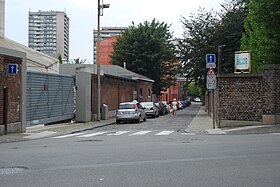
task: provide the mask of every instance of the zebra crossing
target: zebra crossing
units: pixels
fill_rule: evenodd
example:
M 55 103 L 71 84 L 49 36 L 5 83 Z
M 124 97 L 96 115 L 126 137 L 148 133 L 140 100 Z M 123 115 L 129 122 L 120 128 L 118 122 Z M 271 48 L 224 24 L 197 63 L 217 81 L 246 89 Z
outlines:
M 99 136 L 130 136 L 128 137 L 137 136 L 151 135 L 158 136 L 168 136 L 173 134 L 177 132 L 170 130 L 158 131 L 154 131 L 144 130 L 142 131 L 125 131 L 107 132 L 105 131 L 88 133 L 84 132 L 75 133 L 71 134 L 63 135 L 52 137 L 54 139 L 60 139 L 72 137 L 83 138 L 87 138 Z M 188 135 L 188 134 L 189 133 L 181 133 L 181 135 Z M 196 134 L 190 133 L 189 134 L 189 135 L 195 135 Z

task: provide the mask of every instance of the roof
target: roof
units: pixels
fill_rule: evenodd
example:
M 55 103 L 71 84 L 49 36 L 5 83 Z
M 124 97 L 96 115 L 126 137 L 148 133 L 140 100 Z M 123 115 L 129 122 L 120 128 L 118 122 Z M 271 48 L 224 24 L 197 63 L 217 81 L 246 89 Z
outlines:
M 142 80 L 150 82 L 154 82 L 155 81 L 151 79 L 142 75 L 138 74 L 126 69 L 121 67 L 117 65 L 101 65 L 100 67 L 102 71 L 106 74 L 115 75 L 113 76 L 118 76 L 126 78 L 129 78 L 137 80 Z
M 7 38 L 0 37 L 0 46 L 5 48 L 14 50 L 26 53 L 27 70 L 43 72 L 58 73 L 59 73 L 58 59 L 52 57 L 43 53 L 39 52 L 24 45 L 14 41 Z
M 117 65 L 100 65 L 100 75 L 104 75 L 103 74 L 130 79 L 137 80 L 141 80 L 150 82 L 154 82 L 155 81 L 151 79 L 142 75 L 138 74 L 126 69 L 121 67 Z M 95 64 L 60 64 L 60 73 L 67 74 L 75 75 L 76 72 L 87 72 L 96 74 L 97 70 L 97 65 Z

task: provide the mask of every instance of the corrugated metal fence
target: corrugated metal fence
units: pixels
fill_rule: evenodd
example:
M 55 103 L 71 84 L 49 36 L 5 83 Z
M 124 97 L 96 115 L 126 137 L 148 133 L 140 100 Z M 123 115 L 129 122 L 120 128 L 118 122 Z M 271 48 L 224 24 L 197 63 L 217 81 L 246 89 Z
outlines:
M 33 72 L 27 72 L 27 78 L 26 101 L 26 116 L 27 126 L 41 124 L 46 124 L 50 123 L 74 118 L 74 111 L 75 107 L 74 102 L 74 77 L 65 75 L 53 74 L 49 74 Z

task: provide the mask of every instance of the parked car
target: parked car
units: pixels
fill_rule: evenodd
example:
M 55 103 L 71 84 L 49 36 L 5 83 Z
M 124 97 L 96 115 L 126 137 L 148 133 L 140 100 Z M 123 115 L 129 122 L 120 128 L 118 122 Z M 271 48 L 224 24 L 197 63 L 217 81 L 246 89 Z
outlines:
M 183 108 L 186 108 L 187 106 L 187 104 L 182 100 L 179 102 L 182 104 Z
M 190 98 L 183 101 L 186 103 L 186 106 L 190 106 L 191 105 L 191 101 Z
M 120 103 L 118 108 L 116 112 L 116 123 L 118 124 L 123 121 L 124 122 L 132 121 L 136 121 L 140 123 L 140 122 L 148 120 L 147 119 L 147 117 L 144 109 L 145 109 L 140 103 L 136 102 L 123 102 L 125 103 Z
M 201 99 L 198 97 L 197 97 L 193 99 L 195 100 L 193 101 L 197 102 L 201 102 Z
M 164 105 L 167 111 L 167 113 L 170 113 L 171 108 L 167 101 L 161 101 Z
M 183 104 L 180 102 L 182 101 L 178 101 L 178 110 L 182 110 L 183 108 Z
M 163 103 L 161 102 L 155 102 L 155 104 L 159 109 L 159 115 L 166 115 L 167 114 L 167 110 Z
M 145 108 L 145 112 L 147 116 L 151 116 L 154 117 L 154 118 L 159 116 L 159 110 L 155 104 L 154 102 L 141 102 L 141 105 Z

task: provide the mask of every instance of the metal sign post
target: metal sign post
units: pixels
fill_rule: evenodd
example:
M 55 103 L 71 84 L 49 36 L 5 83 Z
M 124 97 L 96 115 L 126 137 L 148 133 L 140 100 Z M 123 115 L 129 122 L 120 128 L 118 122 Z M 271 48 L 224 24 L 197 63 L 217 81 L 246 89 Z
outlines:
M 215 120 L 214 116 L 215 118 L 214 113 L 214 89 L 216 89 L 217 81 L 217 79 L 214 71 L 211 67 L 208 71 L 207 76 L 207 89 L 210 90 L 211 90 L 212 98 L 212 113 L 213 125 L 213 129 L 215 129 Z

